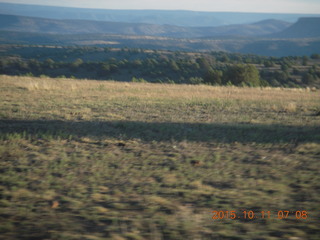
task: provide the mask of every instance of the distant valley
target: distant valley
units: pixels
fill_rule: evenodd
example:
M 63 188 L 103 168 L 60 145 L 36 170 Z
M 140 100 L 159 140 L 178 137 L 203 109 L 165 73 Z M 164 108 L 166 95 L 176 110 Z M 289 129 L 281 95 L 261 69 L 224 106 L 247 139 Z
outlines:
M 223 13 L 218 13 L 183 11 L 120 10 L 104 10 L 51 7 L 0 3 L 0 44 L 22 44 L 27 45 L 34 44 L 62 46 L 91 46 L 125 48 L 123 47 L 180 51 L 192 51 L 205 52 L 218 51 L 279 57 L 284 56 L 302 56 L 320 52 L 320 15 L 287 14 Z

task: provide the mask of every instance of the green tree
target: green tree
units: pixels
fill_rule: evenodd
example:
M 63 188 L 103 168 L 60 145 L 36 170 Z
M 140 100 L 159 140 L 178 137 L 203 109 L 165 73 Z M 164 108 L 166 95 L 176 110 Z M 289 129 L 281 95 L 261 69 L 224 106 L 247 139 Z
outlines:
M 77 59 L 73 62 L 71 64 L 71 70 L 75 71 L 79 70 L 79 67 L 83 64 L 83 60 L 79 58 Z
M 202 84 L 204 80 L 202 78 L 198 77 L 191 77 L 191 79 L 190 77 L 188 82 L 191 84 Z
M 77 59 L 72 63 L 73 67 L 78 67 L 82 65 L 83 64 L 83 60 L 80 58 Z
M 132 62 L 132 66 L 135 68 L 138 68 L 142 66 L 144 64 L 140 61 L 142 60 L 137 59 Z
M 307 66 L 309 58 L 307 56 L 303 56 L 302 60 L 302 64 L 303 66 Z
M 40 66 L 40 62 L 38 60 L 34 59 L 30 59 L 28 63 L 29 67 L 32 71 L 36 72 L 40 71 L 41 67 Z
M 209 69 L 206 73 L 204 77 L 204 82 L 207 83 L 212 84 L 216 84 L 221 85 L 222 83 L 223 72 L 219 70 L 217 70 Z
M 206 58 L 200 58 L 196 59 L 196 62 L 203 71 L 206 72 L 212 69 L 208 59 Z
M 320 54 L 315 54 L 317 53 L 311 55 L 311 59 L 320 59 Z
M 170 61 L 170 66 L 173 71 L 178 72 L 180 69 L 177 63 L 173 60 Z
M 274 63 L 271 61 L 266 61 L 265 60 L 264 65 L 266 68 L 274 67 Z
M 281 70 L 285 72 L 288 72 L 289 68 L 290 67 L 286 64 L 285 63 L 281 64 Z
M 303 83 L 308 84 L 306 85 L 314 83 L 315 79 L 315 78 L 312 74 L 308 73 L 306 73 L 302 78 Z
M 44 61 L 44 67 L 46 68 L 53 69 L 55 66 L 55 61 L 49 58 L 48 59 Z
M 248 86 L 260 86 L 260 75 L 258 69 L 253 65 L 246 64 L 248 65 L 238 64 L 240 65 L 235 65 L 231 66 L 227 69 L 226 74 L 225 82 L 229 81 L 233 84 L 239 86 L 247 85 Z
M 135 82 L 146 83 L 147 81 L 145 79 L 141 78 L 132 77 L 131 82 Z
M 273 74 L 274 79 L 275 79 L 282 84 L 286 84 L 284 83 L 288 82 L 289 77 L 290 77 L 288 73 L 288 72 L 279 71 L 275 71 Z
M 229 57 L 227 56 L 229 55 L 223 54 L 222 54 L 221 58 L 219 60 L 222 62 L 226 63 L 230 61 Z

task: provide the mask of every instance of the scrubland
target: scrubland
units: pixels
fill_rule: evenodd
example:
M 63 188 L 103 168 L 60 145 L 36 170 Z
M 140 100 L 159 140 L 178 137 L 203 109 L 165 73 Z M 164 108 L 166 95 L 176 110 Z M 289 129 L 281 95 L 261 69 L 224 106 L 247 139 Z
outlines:
M 320 193 L 319 161 L 320 153 L 320 90 L 300 89 L 218 87 L 202 85 L 189 85 L 130 83 L 106 81 L 55 79 L 0 76 L 0 239 L 199 239 L 288 239 L 292 240 L 319 239 Z M 236 211 L 237 218 L 212 219 L 213 211 Z M 244 211 L 253 211 L 256 217 L 252 219 L 242 217 Z M 307 211 L 305 218 L 296 218 L 296 211 Z M 291 211 L 286 217 L 278 218 L 279 211 Z M 270 217 L 261 217 L 261 211 L 270 211 Z

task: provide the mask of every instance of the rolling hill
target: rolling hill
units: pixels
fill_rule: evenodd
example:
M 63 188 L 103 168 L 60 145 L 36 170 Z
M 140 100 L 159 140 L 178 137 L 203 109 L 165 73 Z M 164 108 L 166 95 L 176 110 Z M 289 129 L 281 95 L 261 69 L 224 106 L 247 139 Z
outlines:
M 207 37 L 236 36 L 248 37 L 249 36 L 262 36 L 267 35 L 271 33 L 277 33 L 291 26 L 291 24 L 287 22 L 273 19 L 268 19 L 256 23 L 250 24 L 238 24 L 209 28 L 198 28 L 199 33 L 200 32 Z
M 109 22 L 82 20 L 61 20 L 19 16 L 0 14 L 0 44 L 33 44 L 71 46 L 69 45 L 113 47 L 121 48 L 125 47 L 179 51 L 220 51 L 255 54 L 269 56 L 297 56 L 310 55 L 314 53 L 319 53 L 320 45 L 320 31 L 318 27 L 320 24 L 320 18 L 303 18 L 293 25 L 287 22 L 276 20 L 266 20 L 251 24 L 243 24 L 214 27 L 185 27 L 170 25 L 163 25 L 139 23 Z
M 0 17 L 0 30 L 5 31 L 11 31 L 35 33 L 73 34 L 94 34 L 101 33 L 127 35 L 142 35 L 181 38 L 198 38 L 224 36 L 258 36 L 280 32 L 292 24 L 283 21 L 275 20 L 267 20 L 252 24 L 232 25 L 216 27 L 185 27 L 170 25 L 162 25 L 138 23 L 108 22 L 83 20 L 62 20 L 28 17 L 2 14 Z
M 273 36 L 281 38 L 311 38 L 320 37 L 320 17 L 314 18 L 316 17 L 312 18 L 301 18 L 294 24 L 288 28 L 279 33 L 274 34 Z
M 209 27 L 222 26 L 236 24 L 249 24 L 267 19 L 275 19 L 293 23 L 302 17 L 311 17 L 320 16 L 320 14 L 316 15 L 302 14 L 284 14 L 262 13 L 248 13 L 226 12 L 207 12 L 185 11 L 179 10 L 175 11 L 159 10 L 121 10 L 99 9 L 89 9 L 77 8 L 59 7 L 32 5 L 4 3 L 0 3 L 0 14 L 15 15 L 34 17 L 46 18 L 62 20 L 63 19 L 91 20 L 100 21 L 118 22 L 133 23 L 143 23 L 161 25 L 172 25 L 188 27 Z

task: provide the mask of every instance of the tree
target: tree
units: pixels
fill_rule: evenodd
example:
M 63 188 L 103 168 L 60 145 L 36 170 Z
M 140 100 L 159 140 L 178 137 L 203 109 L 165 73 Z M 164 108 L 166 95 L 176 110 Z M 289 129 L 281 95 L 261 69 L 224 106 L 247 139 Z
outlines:
M 132 62 L 132 66 L 135 68 L 138 68 L 142 66 L 143 65 L 141 61 L 142 60 L 137 59 Z
M 221 58 L 219 60 L 222 62 L 226 63 L 230 61 L 229 57 L 227 56 L 229 55 L 223 54 L 222 54 Z
M 76 68 L 83 64 L 83 60 L 80 58 L 77 59 L 72 63 L 73 67 L 77 67 Z
M 282 84 L 286 84 L 284 83 L 288 82 L 288 80 L 290 76 L 289 76 L 288 72 L 279 71 L 275 71 L 273 74 L 273 76 L 276 80 Z
M 315 54 L 317 53 L 311 55 L 311 59 L 320 59 L 320 54 Z
M 39 72 L 41 68 L 40 66 L 40 62 L 38 60 L 34 59 L 30 59 L 28 63 L 30 69 L 35 72 Z
M 238 65 L 231 66 L 227 69 L 226 73 L 225 82 L 229 81 L 233 84 L 239 86 L 247 85 L 248 86 L 260 86 L 260 77 L 258 69 L 253 65 L 251 65 L 247 64 L 247 65 L 240 64 Z
M 303 66 L 307 66 L 309 58 L 307 56 L 303 56 L 302 60 L 302 64 Z
M 147 83 L 147 81 L 145 79 L 141 78 L 132 77 L 131 82 L 138 82 L 143 83 Z
M 55 66 L 55 61 L 49 58 L 45 60 L 44 63 L 44 67 L 46 68 L 53 69 Z
M 204 77 L 204 82 L 207 83 L 212 84 L 216 84 L 220 85 L 222 84 L 222 80 L 223 72 L 219 70 L 217 70 L 209 69 L 206 73 Z
M 178 72 L 180 69 L 176 62 L 173 60 L 170 61 L 170 66 L 173 71 Z
M 288 72 L 289 68 L 290 67 L 286 64 L 285 63 L 281 64 L 281 70 L 285 72 Z
M 315 79 L 313 75 L 309 73 L 306 73 L 302 78 L 303 83 L 307 84 L 308 85 L 314 83 Z
M 79 58 L 77 59 L 73 62 L 71 64 L 71 70 L 76 71 L 77 71 L 82 64 L 83 64 L 83 60 Z
M 204 57 L 196 59 L 196 61 L 202 70 L 206 72 L 212 69 L 210 64 L 207 58 L 202 58 Z
M 265 61 L 264 64 L 265 67 L 268 68 L 274 67 L 274 63 L 271 61 Z
M 189 78 L 189 83 L 192 84 L 202 84 L 203 83 L 203 79 L 199 77 L 193 77 Z

